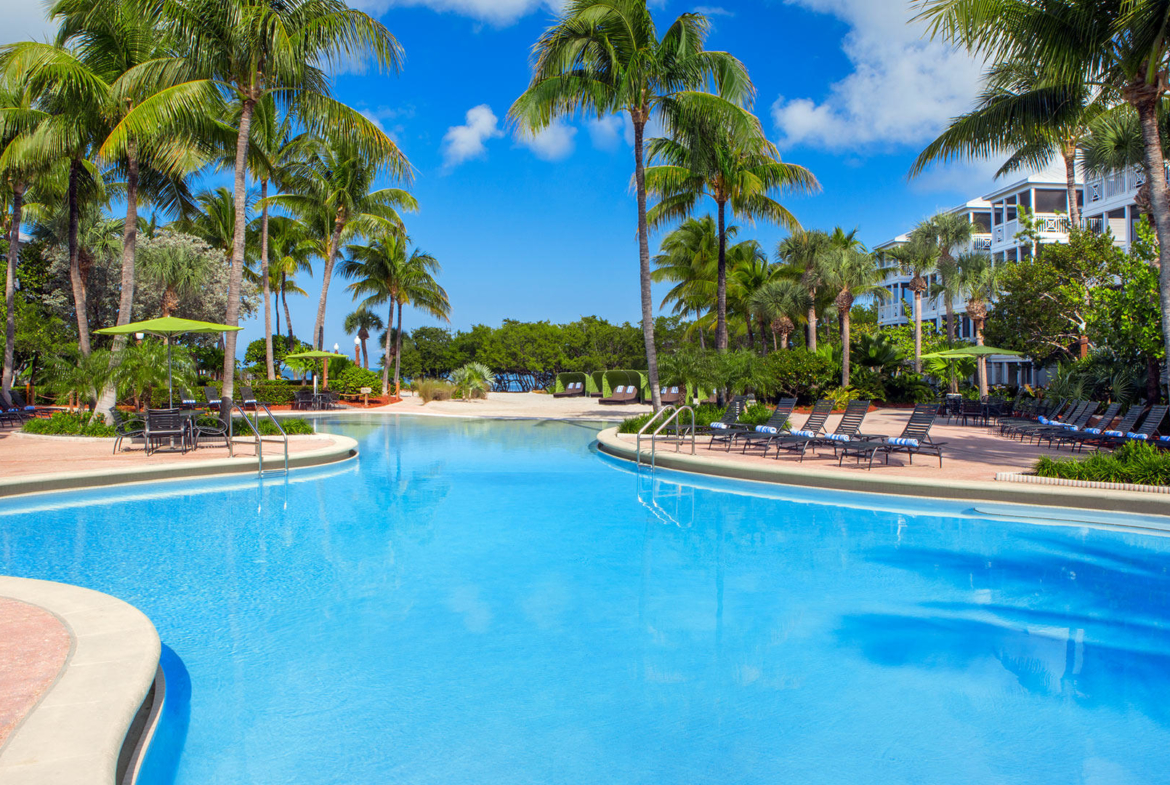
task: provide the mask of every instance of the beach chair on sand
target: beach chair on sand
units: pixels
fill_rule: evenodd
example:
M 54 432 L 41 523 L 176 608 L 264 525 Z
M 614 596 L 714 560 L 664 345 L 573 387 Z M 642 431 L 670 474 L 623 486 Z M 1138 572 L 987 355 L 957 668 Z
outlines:
M 923 453 L 937 455 L 942 467 L 942 448 L 945 443 L 931 441 L 929 432 L 937 416 L 937 407 L 933 404 L 917 405 L 902 433 L 896 437 L 870 437 L 866 439 L 836 442 L 833 445 L 841 466 L 845 457 L 852 455 L 857 458 L 858 464 L 864 458 L 868 458 L 870 470 L 876 454 L 883 454 L 887 465 L 891 452 L 905 452 L 911 464 L 913 455 Z
M 564 391 L 552 394 L 554 398 L 558 398 L 575 397 L 584 395 L 584 382 L 571 382 L 565 387 Z
M 680 387 L 675 386 L 663 387 L 660 390 L 660 400 L 662 405 L 677 405 L 683 402 L 685 392 L 680 391 Z
M 638 399 L 638 388 L 634 385 L 619 385 L 614 390 L 612 395 L 608 397 L 599 399 L 598 403 L 603 404 L 615 404 L 636 403 Z

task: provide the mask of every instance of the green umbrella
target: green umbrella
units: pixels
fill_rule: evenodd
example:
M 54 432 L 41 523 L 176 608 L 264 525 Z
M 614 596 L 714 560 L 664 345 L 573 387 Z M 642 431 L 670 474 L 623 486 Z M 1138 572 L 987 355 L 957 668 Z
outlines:
M 325 385 L 327 389 L 327 378 L 328 360 L 337 358 L 348 359 L 346 356 L 335 352 L 331 352 L 320 350 L 312 350 L 285 355 L 285 359 L 321 359 L 325 361 Z M 314 393 L 316 392 L 315 379 L 314 375 Z
M 123 325 L 95 330 L 95 334 L 114 335 L 149 334 L 158 336 L 167 340 L 168 367 L 168 403 L 173 408 L 173 399 L 171 339 L 175 335 L 192 333 L 207 334 L 215 334 L 231 331 L 240 331 L 242 327 L 171 317 L 160 318 L 130 323 Z
M 1021 352 L 994 347 L 979 345 L 973 345 L 962 348 L 940 351 L 921 356 L 924 358 L 941 358 L 945 359 L 954 358 L 999 355 L 1021 356 Z

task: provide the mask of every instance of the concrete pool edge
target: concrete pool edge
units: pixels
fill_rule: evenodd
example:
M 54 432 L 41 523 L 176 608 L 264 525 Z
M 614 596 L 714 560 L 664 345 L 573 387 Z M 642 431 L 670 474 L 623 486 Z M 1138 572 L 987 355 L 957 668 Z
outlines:
M 114 485 L 229 475 L 254 474 L 258 471 L 256 456 L 237 457 L 132 467 L 120 466 L 116 468 L 73 472 L 44 473 L 0 479 L 0 498 L 39 493 L 107 487 Z M 328 434 L 332 441 L 329 446 L 303 452 L 289 454 L 289 469 L 317 467 L 347 460 L 358 456 L 358 442 L 352 438 L 336 434 Z M 283 468 L 283 453 L 274 452 L 264 456 L 263 464 L 266 471 Z
M 71 649 L 55 680 L 20 721 L 0 751 L 0 780 L 7 785 L 58 783 L 116 784 L 128 732 L 156 681 L 161 651 L 159 636 L 150 620 L 138 609 L 117 598 L 85 588 L 43 580 L 0 576 L 0 596 L 37 606 L 55 615 L 66 627 L 72 639 Z M 163 697 L 155 693 L 155 704 Z
M 936 480 L 888 476 L 872 477 L 806 468 L 789 467 L 778 461 L 776 467 L 740 464 L 681 452 L 663 451 L 656 454 L 656 464 L 663 468 L 724 478 L 831 490 L 966 501 L 987 501 L 1148 515 L 1170 515 L 1170 496 L 1137 492 L 1021 483 Z M 607 428 L 597 434 L 598 449 L 612 457 L 635 462 L 636 446 L 619 438 L 616 428 Z

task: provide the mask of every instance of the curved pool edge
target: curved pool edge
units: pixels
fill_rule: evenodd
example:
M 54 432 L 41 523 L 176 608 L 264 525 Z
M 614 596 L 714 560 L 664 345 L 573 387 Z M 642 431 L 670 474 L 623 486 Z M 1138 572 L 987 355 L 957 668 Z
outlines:
M 978 502 L 994 502 L 1080 509 L 1104 512 L 1170 516 L 1170 496 L 1127 491 L 997 482 L 938 480 L 883 476 L 875 478 L 809 468 L 794 469 L 779 463 L 775 467 L 732 463 L 702 456 L 664 451 L 656 455 L 656 466 L 679 471 L 731 479 L 840 491 Z M 636 459 L 636 447 L 618 438 L 617 428 L 606 428 L 597 434 L 598 448 L 607 455 L 632 462 Z
M 0 595 L 36 606 L 54 614 L 69 631 L 72 647 L 55 680 L 15 728 L 0 751 L 0 781 L 8 785 L 43 783 L 91 783 L 95 785 L 121 785 L 134 781 L 128 765 L 151 729 L 142 723 L 155 714 L 153 706 L 146 703 L 156 685 L 162 643 L 153 624 L 142 612 L 122 600 L 96 591 L 62 583 L 0 575 Z M 153 704 L 160 704 L 162 696 L 155 688 Z
M 40 493 L 97 488 L 118 485 L 184 479 L 193 479 L 225 475 L 254 474 L 258 471 L 255 456 L 249 456 L 136 467 L 121 466 L 109 469 L 39 474 L 0 479 L 0 498 Z M 332 442 L 329 446 L 298 453 L 290 453 L 288 459 L 289 469 L 317 467 L 356 458 L 358 454 L 358 442 L 350 437 L 330 433 Z M 283 469 L 283 455 L 274 453 L 264 456 L 263 464 L 266 471 Z

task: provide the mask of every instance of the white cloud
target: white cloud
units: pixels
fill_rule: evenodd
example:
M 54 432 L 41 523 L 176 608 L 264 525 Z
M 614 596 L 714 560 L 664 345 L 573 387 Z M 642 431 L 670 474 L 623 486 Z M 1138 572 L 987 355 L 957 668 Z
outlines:
M 590 118 L 585 122 L 593 146 L 598 149 L 608 151 L 616 150 L 622 143 L 631 144 L 633 139 L 626 140 L 626 127 L 629 123 L 628 116 L 624 115 L 610 115 L 600 118 Z
M 364 108 L 360 110 L 360 114 L 368 119 L 397 144 L 405 130 L 405 126 L 396 120 L 413 118 L 415 113 L 414 107 L 398 108 L 380 106 L 374 109 Z
M 719 6 L 699 6 L 694 8 L 694 12 L 700 14 L 707 16 L 726 16 L 730 17 L 735 16 L 734 12 Z
M 933 167 L 911 181 L 909 185 L 910 190 L 917 193 L 959 193 L 966 194 L 965 198 L 990 192 L 995 186 L 995 174 L 1003 162 L 980 159 L 975 161 L 946 164 Z
M 55 34 L 56 26 L 49 23 L 46 17 L 44 4 L 36 0 L 0 0 L 0 16 L 4 21 L 0 34 L 0 45 L 29 40 L 42 41 L 49 40 Z
M 924 27 L 919 23 L 906 24 L 913 12 L 905 0 L 784 0 L 790 4 L 838 17 L 853 29 L 844 37 L 842 48 L 855 70 L 830 88 L 829 95 L 820 103 L 808 98 L 778 98 L 772 107 L 772 118 L 781 135 L 781 144 L 788 146 L 802 144 L 829 149 L 841 149 L 883 145 L 919 145 L 934 138 L 950 118 L 969 110 L 980 84 L 981 64 L 964 52 L 922 38 Z
M 575 147 L 574 139 L 577 133 L 576 128 L 561 121 L 557 120 L 535 134 L 517 133 L 516 140 L 530 149 L 538 158 L 548 161 L 555 161 L 564 159 L 572 153 Z
M 466 124 L 450 127 L 443 138 L 442 149 L 445 165 L 450 168 L 472 158 L 485 156 L 486 152 L 485 141 L 492 138 L 498 138 L 505 135 L 498 125 L 498 118 L 487 104 L 483 104 L 466 111 Z
M 394 6 L 425 6 L 437 12 L 458 14 L 499 26 L 512 24 L 519 18 L 542 8 L 557 12 L 564 6 L 562 0 L 358 0 L 352 5 L 370 13 L 379 15 Z

